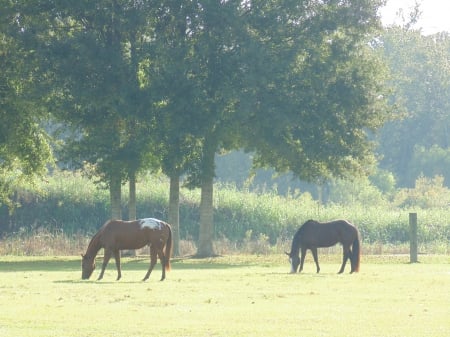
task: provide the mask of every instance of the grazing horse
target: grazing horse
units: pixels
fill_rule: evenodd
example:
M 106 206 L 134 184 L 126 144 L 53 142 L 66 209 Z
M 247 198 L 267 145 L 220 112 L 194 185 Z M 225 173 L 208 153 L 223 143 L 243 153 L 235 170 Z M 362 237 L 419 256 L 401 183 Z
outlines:
M 322 223 L 312 220 L 308 220 L 301 226 L 295 234 L 293 239 L 290 253 L 285 252 L 289 257 L 291 265 L 291 273 L 296 273 L 299 265 L 302 272 L 306 251 L 310 248 L 317 268 L 317 274 L 320 270 L 318 260 L 317 247 L 330 247 L 335 245 L 340 242 L 343 247 L 343 262 L 341 267 L 339 273 L 343 272 L 348 259 L 350 259 L 351 265 L 351 273 L 359 271 L 360 259 L 360 237 L 358 229 L 346 220 L 338 220 Z M 301 260 L 299 257 L 299 250 L 301 250 Z
M 89 279 L 95 268 L 95 257 L 100 249 L 104 247 L 104 255 L 102 267 L 98 280 L 102 280 L 105 269 L 112 255 L 114 255 L 118 274 L 117 280 L 121 279 L 120 250 L 138 249 L 148 245 L 150 246 L 150 266 L 143 280 L 144 281 L 148 279 L 157 261 L 159 255 L 162 267 L 162 276 L 161 281 L 165 279 L 165 270 L 170 271 L 170 261 L 172 246 L 172 230 L 170 225 L 160 220 L 152 218 L 148 218 L 133 221 L 111 220 L 107 221 L 92 238 L 89 244 L 86 252 L 82 257 L 82 279 Z

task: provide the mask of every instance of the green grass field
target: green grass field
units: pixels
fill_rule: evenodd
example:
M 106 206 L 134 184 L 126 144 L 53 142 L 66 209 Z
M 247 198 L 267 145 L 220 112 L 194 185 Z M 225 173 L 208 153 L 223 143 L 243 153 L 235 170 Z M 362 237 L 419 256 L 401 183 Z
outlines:
M 240 256 L 223 257 L 207 260 L 183 259 L 173 261 L 171 271 L 164 282 L 160 282 L 160 268 L 155 269 L 149 281 L 141 282 L 149 263 L 147 258 L 124 259 L 122 279 L 116 283 L 115 263 L 111 262 L 102 281 L 94 281 L 99 271 L 95 271 L 91 281 L 81 281 L 80 258 L 54 257 L 0 257 L 0 337 L 68 336 L 104 337 L 111 336 L 294 336 L 410 336 L 448 336 L 450 329 L 450 258 L 446 256 L 420 256 L 421 264 L 408 264 L 408 256 L 363 257 L 360 273 L 336 275 L 339 265 L 339 256 L 320 256 L 321 274 L 314 274 L 315 267 L 308 256 L 303 274 L 288 274 L 289 266 L 285 258 L 280 256 Z

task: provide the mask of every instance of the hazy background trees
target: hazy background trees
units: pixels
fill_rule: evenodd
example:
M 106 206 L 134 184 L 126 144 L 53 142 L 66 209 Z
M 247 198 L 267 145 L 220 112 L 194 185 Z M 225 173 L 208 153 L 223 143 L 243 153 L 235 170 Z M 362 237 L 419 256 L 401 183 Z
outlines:
M 450 187 L 449 154 L 450 106 L 450 69 L 449 65 L 450 55 L 450 37 L 446 32 L 426 37 L 419 32 L 396 26 L 385 29 L 376 41 L 376 49 L 381 52 L 389 68 L 388 82 L 392 91 L 388 99 L 395 105 L 393 119 L 385 123 L 376 138 L 378 144 L 375 151 L 378 161 L 371 174 L 372 184 L 384 192 L 397 188 L 413 187 L 417 179 L 423 176 L 433 178 L 437 175 L 443 177 L 444 186 Z M 317 187 L 294 179 L 292 175 L 276 175 L 273 170 L 261 171 L 251 171 L 251 155 L 237 152 L 232 154 L 219 156 L 218 175 L 219 179 L 226 182 L 236 181 L 241 187 L 246 181 L 249 186 L 270 188 L 275 184 L 282 195 L 297 188 L 310 191 L 318 198 Z
M 383 51 L 391 71 L 391 84 L 394 88 L 393 96 L 398 105 L 400 115 L 400 119 L 388 123 L 382 128 L 378 152 L 382 155 L 379 166 L 394 173 L 400 186 L 412 187 L 417 177 L 422 173 L 430 177 L 439 174 L 445 177 L 447 186 L 450 186 L 450 174 L 448 162 L 450 143 L 450 38 L 447 32 L 430 36 L 423 36 L 417 31 L 408 30 L 401 27 L 391 27 L 384 31 L 381 40 Z

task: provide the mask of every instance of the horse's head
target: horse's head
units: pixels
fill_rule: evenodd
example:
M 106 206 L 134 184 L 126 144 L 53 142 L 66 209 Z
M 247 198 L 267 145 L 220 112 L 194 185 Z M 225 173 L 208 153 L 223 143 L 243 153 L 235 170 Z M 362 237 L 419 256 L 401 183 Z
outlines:
M 291 264 L 291 273 L 296 273 L 300 264 L 300 259 L 298 255 L 297 254 L 293 254 L 292 251 L 289 253 L 285 252 L 286 255 L 288 255 L 290 264 Z
M 96 266 L 95 263 L 95 258 L 89 256 L 83 255 L 82 256 L 82 279 L 84 280 L 89 279 L 93 272 Z

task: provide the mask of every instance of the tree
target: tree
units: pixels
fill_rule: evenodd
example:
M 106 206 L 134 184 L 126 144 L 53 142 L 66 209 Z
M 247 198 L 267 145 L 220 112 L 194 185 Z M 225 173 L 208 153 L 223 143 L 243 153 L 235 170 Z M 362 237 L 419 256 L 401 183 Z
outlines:
M 36 18 L 34 30 L 39 32 L 36 44 L 41 46 L 40 58 L 42 71 L 49 80 L 49 101 L 53 107 L 53 113 L 62 123 L 63 128 L 72 127 L 71 137 L 65 136 L 65 156 L 75 165 L 84 166 L 85 161 L 110 189 L 112 218 L 121 218 L 121 183 L 128 179 L 130 183 L 129 217 L 135 217 L 135 179 L 140 169 L 158 166 L 162 154 L 167 155 L 162 165 L 176 188 L 179 175 L 183 172 L 187 156 L 179 152 L 193 147 L 182 144 L 189 143 L 190 136 L 177 137 L 181 123 L 174 124 L 164 108 L 165 95 L 156 95 L 158 87 L 153 84 L 158 77 L 152 75 L 148 82 L 144 76 L 151 63 L 163 67 L 163 62 L 157 63 L 155 55 L 150 50 L 154 28 L 152 21 L 157 8 L 152 2 L 118 1 L 103 1 L 95 3 L 80 2 L 74 3 L 49 3 L 45 6 L 20 6 L 20 13 Z M 175 234 L 178 233 L 177 217 L 172 217 L 172 209 L 178 209 L 178 197 L 171 192 L 169 218 L 175 222 Z M 166 54 L 170 55 L 170 50 L 166 49 Z
M 283 54 L 277 62 L 285 67 L 267 88 L 263 102 L 259 105 L 276 117 L 252 127 L 253 131 L 249 148 L 256 151 L 256 165 L 261 166 L 272 166 L 278 171 L 292 171 L 298 178 L 308 181 L 319 181 L 333 176 L 342 177 L 366 173 L 374 161 L 372 153 L 373 145 L 369 140 L 370 132 L 376 131 L 385 121 L 388 113 L 385 97 L 384 66 L 378 59 L 369 43 L 379 27 L 376 11 L 380 3 L 346 2 L 340 5 L 333 1 L 329 1 L 322 3 L 315 3 L 296 13 L 302 19 L 303 24 L 295 27 L 295 49 L 290 52 L 295 56 L 288 62 Z
M 382 1 L 320 1 L 291 2 L 287 1 L 258 1 L 246 2 L 229 0 L 222 2 L 192 2 L 176 6 L 175 2 L 166 2 L 172 6 L 160 8 L 164 15 L 157 16 L 156 27 L 164 26 L 161 30 L 172 34 L 155 35 L 155 43 L 164 50 L 171 50 L 174 54 L 163 53 L 165 62 L 153 62 L 149 73 L 160 75 L 158 83 L 166 83 L 169 88 L 160 88 L 164 93 L 161 102 L 171 107 L 185 123 L 182 134 L 191 134 L 199 148 L 199 161 L 188 177 L 190 185 L 201 187 L 199 256 L 213 256 L 213 198 L 214 156 L 219 151 L 240 148 L 257 152 L 258 165 L 274 166 L 278 170 L 292 170 L 300 177 L 310 179 L 364 170 L 371 149 L 366 131 L 376 129 L 384 120 L 384 107 L 382 74 L 367 45 L 379 24 L 377 10 Z
M 418 177 L 424 176 L 429 178 L 433 178 L 436 176 L 441 176 L 444 178 L 446 187 L 450 185 L 450 147 L 445 149 L 438 146 L 438 145 L 434 145 L 429 148 L 426 148 L 422 146 L 416 146 L 414 149 L 414 154 L 410 160 L 410 164 L 406 173 L 404 174 L 411 180 L 416 178 L 416 184 Z
M 25 25 L 16 14 L 11 4 L 2 2 L 2 10 L 0 14 L 0 145 L 0 203 L 13 207 L 10 195 L 12 188 L 19 186 L 26 181 L 30 181 L 45 174 L 47 167 L 53 159 L 50 145 L 51 141 L 44 129 L 42 121 L 46 119 L 48 113 L 42 106 L 41 93 L 37 87 L 39 79 L 36 75 L 36 62 L 32 50 L 27 49 L 27 42 L 30 37 L 24 26 Z
M 133 200 L 133 186 L 138 171 L 153 162 L 150 131 L 153 122 L 148 99 L 139 78 L 140 67 L 148 60 L 146 53 L 148 26 L 152 4 L 147 2 L 124 1 L 105 1 L 94 2 L 52 3 L 45 8 L 37 7 L 29 14 L 43 18 L 42 23 L 35 28 L 39 31 L 38 38 L 40 45 L 40 60 L 46 75 L 50 79 L 49 102 L 54 107 L 53 112 L 65 127 L 69 126 L 73 129 L 72 137 L 66 137 L 66 155 L 71 158 L 72 162 L 81 165 L 87 161 L 95 170 L 96 174 L 110 189 L 112 218 L 121 218 L 121 186 L 124 181 L 130 180 L 131 203 Z M 132 217 L 135 206 L 130 205 Z
M 430 150 L 434 145 L 447 150 L 450 146 L 450 121 L 449 117 L 450 105 L 450 69 L 448 65 L 450 41 L 449 35 L 445 33 L 428 36 L 421 35 L 420 31 L 409 30 L 404 27 L 389 27 L 384 33 L 381 40 L 384 53 L 392 74 L 392 85 L 396 88 L 392 99 L 396 101 L 399 109 L 402 113 L 401 118 L 388 123 L 384 126 L 380 135 L 380 144 L 379 151 L 383 156 L 380 166 L 395 173 L 400 186 L 413 186 L 417 177 L 409 173 L 420 171 L 421 167 L 412 167 L 419 162 L 417 156 L 424 151 L 415 151 L 418 147 Z M 440 167 L 442 174 L 445 169 L 446 162 L 442 156 L 442 160 L 434 163 Z
M 213 226 L 212 199 L 212 183 L 214 175 L 214 156 L 221 140 L 216 133 L 226 130 L 219 127 L 217 117 L 231 110 L 229 106 L 240 88 L 237 81 L 230 78 L 236 76 L 237 57 L 235 51 L 225 49 L 236 45 L 230 31 L 240 35 L 239 26 L 223 27 L 223 20 L 235 20 L 239 5 L 236 1 L 220 3 L 201 3 L 197 2 L 183 3 L 166 1 L 159 9 L 156 21 L 153 47 L 150 56 L 151 64 L 148 70 L 152 90 L 160 95 L 158 105 L 161 110 L 159 124 L 164 133 L 162 166 L 165 173 L 169 175 L 176 186 L 177 177 L 184 172 L 189 172 L 189 186 L 202 188 L 200 219 L 199 256 L 208 256 L 213 254 L 212 243 Z
M 214 160 L 216 152 L 242 148 L 257 152 L 257 165 L 274 167 L 278 170 L 290 170 L 299 176 L 310 180 L 364 170 L 370 154 L 367 132 L 376 129 L 383 121 L 384 104 L 380 70 L 372 57 L 368 44 L 378 24 L 377 10 L 381 1 L 354 0 L 342 1 L 251 1 L 190 2 L 166 1 L 157 4 L 146 2 L 105 0 L 96 2 L 49 3 L 47 8 L 28 6 L 21 9 L 41 16 L 38 37 L 43 73 L 53 88 L 47 96 L 55 108 L 54 112 L 77 130 L 71 143 L 72 155 L 91 163 L 110 185 L 112 197 L 116 195 L 120 182 L 130 177 L 153 155 L 174 182 L 173 192 L 179 175 L 187 172 L 188 185 L 201 187 L 199 256 L 213 256 L 213 181 L 215 173 Z

